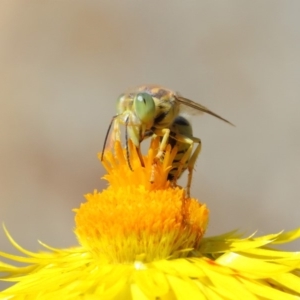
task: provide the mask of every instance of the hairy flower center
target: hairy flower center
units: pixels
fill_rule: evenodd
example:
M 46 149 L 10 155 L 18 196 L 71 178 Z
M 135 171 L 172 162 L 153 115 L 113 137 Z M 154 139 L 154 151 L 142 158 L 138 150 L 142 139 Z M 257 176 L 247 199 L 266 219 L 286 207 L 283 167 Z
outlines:
M 129 262 L 140 260 L 146 262 L 171 257 L 180 257 L 187 256 L 190 251 L 199 245 L 202 237 L 205 232 L 208 220 L 208 210 L 205 205 L 199 203 L 196 199 L 186 198 L 184 189 L 177 187 L 171 187 L 167 178 L 172 162 L 170 152 L 170 146 L 167 150 L 164 161 L 158 162 L 155 171 L 155 184 L 150 184 L 149 180 L 152 170 L 152 162 L 158 144 L 152 143 L 147 156 L 143 157 L 146 166 L 141 168 L 138 156 L 133 154 L 131 163 L 135 171 L 130 170 L 126 161 L 124 151 L 118 142 L 116 142 L 114 155 L 110 151 L 105 155 L 104 164 L 109 173 L 104 177 L 111 185 L 101 193 L 96 192 L 86 195 L 87 202 L 81 205 L 76 214 L 76 227 L 75 231 L 81 244 L 92 251 L 97 257 L 113 262 Z

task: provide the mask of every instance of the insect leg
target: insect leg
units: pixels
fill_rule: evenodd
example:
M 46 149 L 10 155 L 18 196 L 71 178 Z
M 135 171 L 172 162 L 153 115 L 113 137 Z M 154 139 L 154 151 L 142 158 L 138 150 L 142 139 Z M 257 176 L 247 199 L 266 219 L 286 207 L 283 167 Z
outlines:
M 189 160 L 188 165 L 188 178 L 186 190 L 187 192 L 187 197 L 190 197 L 190 191 L 192 179 L 193 172 L 196 161 L 201 151 L 201 140 L 198 138 L 193 138 L 193 143 L 198 143 L 198 144 L 195 150 Z
M 114 131 L 113 129 L 114 133 L 116 129 L 116 121 L 115 123 L 116 118 L 118 115 L 115 116 L 114 115 L 110 123 L 105 136 L 103 147 L 101 155 L 101 161 L 103 161 L 104 154 L 106 145 L 108 138 L 109 133 L 113 123 L 114 123 Z
M 164 154 L 164 152 L 167 146 L 170 134 L 170 129 L 166 128 L 161 130 L 161 134 L 158 134 L 155 132 L 158 135 L 164 136 L 163 137 L 159 146 L 159 149 L 157 154 L 155 158 L 155 162 L 157 162 Z
M 112 142 L 115 142 L 116 140 L 121 141 L 120 127 L 120 123 L 118 119 L 117 118 L 114 122 L 114 125 L 112 135 Z
M 178 166 L 176 172 L 173 176 L 173 178 L 172 180 L 174 185 L 176 185 L 177 179 L 179 179 L 182 174 L 186 168 L 186 166 L 188 163 L 193 149 L 194 143 L 191 139 L 191 141 L 187 141 L 190 139 L 186 138 L 184 141 L 184 143 L 190 144 L 187 150 L 183 150 L 179 148 L 179 151 L 185 151 L 184 155 L 181 157 L 179 161 L 174 161 L 173 164 L 177 164 L 178 162 Z M 178 151 L 176 157 L 175 155 L 175 160 L 177 155 L 177 157 L 182 154 L 179 152 Z
M 155 168 L 158 161 L 163 157 L 165 149 L 166 149 L 170 134 L 170 129 L 166 128 L 163 129 L 159 131 L 155 131 L 155 134 L 163 137 L 160 143 L 158 152 L 155 157 L 152 164 L 151 176 L 150 177 L 150 182 L 153 183 L 155 179 Z
M 130 161 L 129 149 L 128 142 L 128 117 L 125 122 L 125 141 L 126 157 L 128 166 L 131 171 L 133 171 Z

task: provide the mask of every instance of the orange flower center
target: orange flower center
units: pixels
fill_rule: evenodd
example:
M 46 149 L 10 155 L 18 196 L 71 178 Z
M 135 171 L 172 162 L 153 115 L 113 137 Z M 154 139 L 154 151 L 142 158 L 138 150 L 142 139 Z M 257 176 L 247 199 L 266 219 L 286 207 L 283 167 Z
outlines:
M 179 187 L 172 187 L 167 178 L 174 157 L 174 153 L 168 145 L 164 159 L 154 167 L 154 183 L 150 183 L 150 177 L 153 170 L 153 159 L 157 152 L 159 139 L 155 139 L 151 145 L 147 156 L 143 157 L 145 167 L 141 166 L 139 157 L 130 142 L 131 164 L 133 171 L 128 167 L 125 151 L 121 147 L 120 143 L 116 141 L 114 153 L 106 151 L 103 164 L 109 173 L 103 177 L 109 181 L 109 187 L 100 193 L 96 192 L 86 195 L 87 202 L 80 206 L 75 217 L 76 225 L 75 231 L 81 244 L 92 251 L 97 257 L 112 262 L 119 262 L 123 263 L 139 260 L 146 262 L 166 258 L 186 257 L 190 251 L 199 246 L 202 237 L 205 232 L 208 220 L 208 210 L 204 204 L 200 204 L 196 199 L 185 197 L 185 191 Z

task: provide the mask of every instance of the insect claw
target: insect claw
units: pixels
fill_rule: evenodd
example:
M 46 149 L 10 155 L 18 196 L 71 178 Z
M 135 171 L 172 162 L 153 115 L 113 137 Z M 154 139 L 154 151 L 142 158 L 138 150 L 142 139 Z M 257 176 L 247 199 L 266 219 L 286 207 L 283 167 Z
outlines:
M 129 160 L 128 161 L 128 165 L 129 169 L 133 172 L 133 170 Z

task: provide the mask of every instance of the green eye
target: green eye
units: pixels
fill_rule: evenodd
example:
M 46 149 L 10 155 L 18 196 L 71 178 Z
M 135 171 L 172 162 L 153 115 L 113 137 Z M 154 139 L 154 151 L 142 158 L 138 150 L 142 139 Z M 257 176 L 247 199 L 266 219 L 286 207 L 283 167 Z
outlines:
M 149 94 L 145 93 L 138 93 L 134 99 L 134 110 L 137 116 L 141 121 L 143 123 L 147 123 L 152 122 L 154 121 L 155 113 L 155 103 L 153 99 Z

